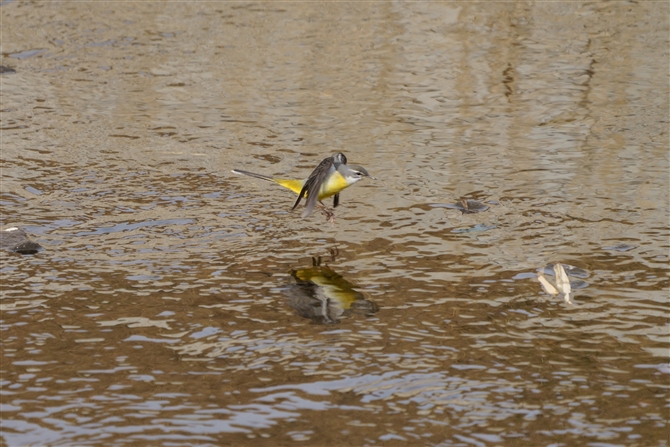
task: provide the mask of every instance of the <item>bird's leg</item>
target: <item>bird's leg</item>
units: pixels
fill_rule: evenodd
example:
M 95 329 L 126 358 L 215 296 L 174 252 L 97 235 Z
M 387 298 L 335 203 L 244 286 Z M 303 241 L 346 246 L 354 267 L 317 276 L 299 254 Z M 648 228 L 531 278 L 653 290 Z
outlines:
M 339 255 L 340 254 L 338 246 L 333 248 L 330 248 L 331 262 L 334 262 Z
M 316 202 L 319 206 L 321 211 L 326 217 L 327 221 L 330 221 L 331 225 L 335 226 L 334 225 L 335 221 L 335 215 L 333 211 L 331 210 L 320 201 Z

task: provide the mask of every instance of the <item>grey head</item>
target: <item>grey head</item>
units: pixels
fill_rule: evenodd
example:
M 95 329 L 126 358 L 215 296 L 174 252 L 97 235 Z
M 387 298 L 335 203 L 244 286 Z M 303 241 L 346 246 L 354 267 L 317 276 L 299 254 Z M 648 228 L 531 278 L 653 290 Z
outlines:
M 354 183 L 365 177 L 368 177 L 376 180 L 376 178 L 370 175 L 366 169 L 358 165 L 351 164 L 349 165 L 339 165 L 338 170 L 342 176 L 346 178 L 350 183 Z

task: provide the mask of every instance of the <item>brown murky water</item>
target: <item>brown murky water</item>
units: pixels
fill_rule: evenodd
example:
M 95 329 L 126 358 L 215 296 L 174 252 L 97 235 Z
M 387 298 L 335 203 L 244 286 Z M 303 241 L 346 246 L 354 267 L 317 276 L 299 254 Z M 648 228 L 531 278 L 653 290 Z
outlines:
M 46 249 L 34 255 L 2 253 L 1 409 L 3 443 L 9 446 L 456 445 L 668 446 L 669 313 L 668 26 L 668 3 L 404 3 L 400 2 L 148 3 L 3 1 L 1 5 L 3 64 L 16 70 L 2 74 L 2 226 L 21 226 Z M 321 159 L 339 150 L 378 177 L 344 191 L 334 227 L 316 212 L 304 221 L 290 209 L 295 196 L 279 187 L 229 173 L 232 168 L 305 178 Z M 556 262 L 566 263 L 573 283 L 572 303 L 543 291 L 536 270 Z M 463 213 L 457 208 L 464 198 L 489 206 L 480 213 Z

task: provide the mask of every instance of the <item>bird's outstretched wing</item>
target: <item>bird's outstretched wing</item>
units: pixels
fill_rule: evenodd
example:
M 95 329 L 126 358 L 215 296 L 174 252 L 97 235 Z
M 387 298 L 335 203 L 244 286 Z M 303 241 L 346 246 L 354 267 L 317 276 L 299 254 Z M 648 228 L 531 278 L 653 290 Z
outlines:
M 329 173 L 335 162 L 335 156 L 331 156 L 323 160 L 314 170 L 304 184 L 292 209 L 295 209 L 305 195 L 307 195 L 305 209 L 302 215 L 303 218 L 307 217 L 313 210 L 318 200 L 319 191 L 324 181 L 328 176 Z

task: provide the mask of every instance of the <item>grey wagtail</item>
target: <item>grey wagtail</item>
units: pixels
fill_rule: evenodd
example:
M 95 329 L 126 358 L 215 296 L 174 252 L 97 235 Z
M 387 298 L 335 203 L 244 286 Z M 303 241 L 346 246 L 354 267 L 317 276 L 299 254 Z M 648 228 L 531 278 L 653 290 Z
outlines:
M 264 180 L 274 182 L 298 194 L 298 198 L 293 206 L 292 210 L 296 208 L 303 197 L 306 197 L 305 209 L 302 214 L 302 218 L 306 218 L 311 213 L 318 202 L 327 218 L 332 222 L 334 221 L 334 213 L 328 209 L 321 201 L 334 195 L 333 207 L 337 207 L 339 203 L 339 193 L 344 189 L 359 181 L 364 177 L 375 178 L 370 175 L 365 168 L 357 165 L 347 165 L 347 160 L 345 154 L 337 153 L 332 156 L 324 159 L 314 170 L 306 180 L 275 178 L 233 168 L 232 173 L 245 175 Z

